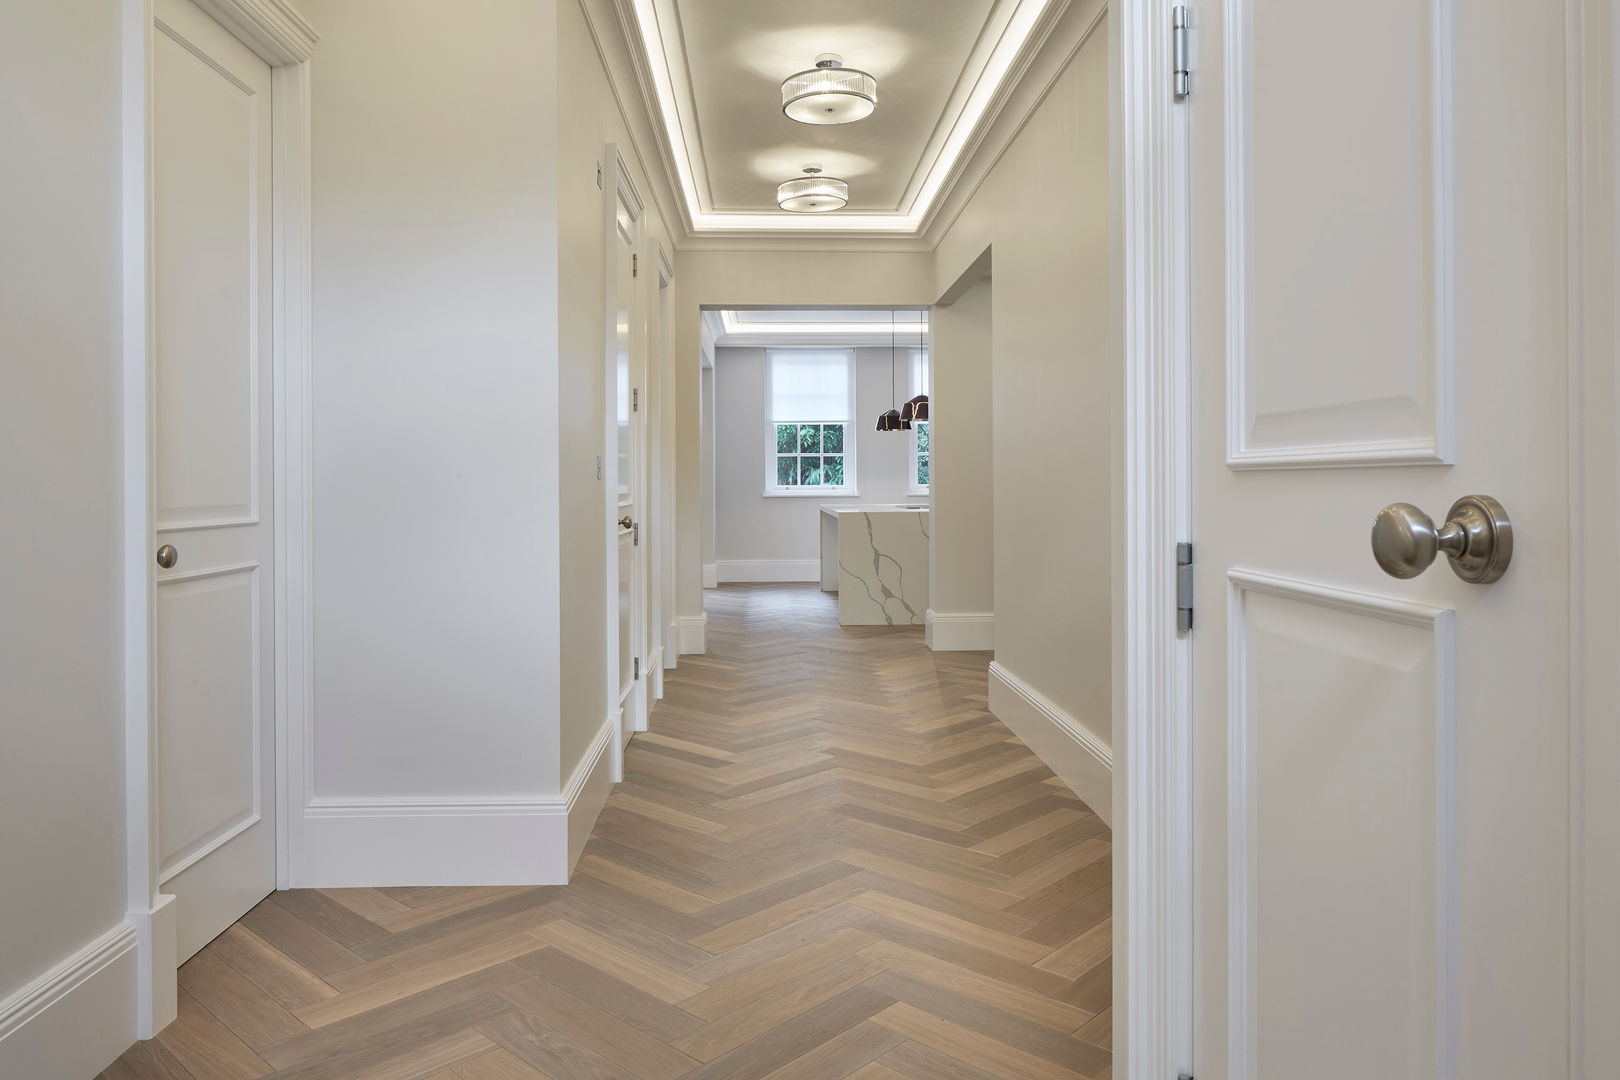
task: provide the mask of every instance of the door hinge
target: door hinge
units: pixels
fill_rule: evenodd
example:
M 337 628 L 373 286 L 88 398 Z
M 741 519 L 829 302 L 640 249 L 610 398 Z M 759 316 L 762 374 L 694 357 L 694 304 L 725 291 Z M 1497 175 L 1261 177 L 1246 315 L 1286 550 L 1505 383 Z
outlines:
M 632 388 L 632 407 L 633 411 L 639 411 L 639 388 Z
M 601 481 L 604 477 L 603 457 L 599 454 L 596 458 L 596 478 Z
M 1189 10 L 1187 6 L 1178 5 L 1173 8 L 1172 32 L 1173 36 L 1173 91 L 1175 99 L 1182 100 L 1190 94 L 1189 27 Z
M 634 522 L 632 525 L 632 530 L 633 546 L 639 546 L 639 522 Z
M 1193 604 L 1194 575 L 1193 560 L 1193 545 L 1188 542 L 1178 542 L 1176 546 L 1176 563 L 1177 567 L 1176 584 L 1177 630 L 1184 633 L 1192 630 L 1194 617 Z
M 639 255 L 633 252 L 632 257 L 632 276 L 636 278 L 639 274 Z
M 639 680 L 641 675 L 641 661 L 639 657 L 635 657 L 633 660 L 633 676 L 634 680 Z

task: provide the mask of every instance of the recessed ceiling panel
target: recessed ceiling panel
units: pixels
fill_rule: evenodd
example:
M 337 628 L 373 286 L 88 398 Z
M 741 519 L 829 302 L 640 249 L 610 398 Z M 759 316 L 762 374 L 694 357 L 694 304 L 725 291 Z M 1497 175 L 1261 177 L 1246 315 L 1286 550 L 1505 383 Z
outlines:
M 798 176 L 803 165 L 814 163 L 851 184 L 850 210 L 897 211 L 994 5 L 994 0 L 893 0 L 879 4 L 857 0 L 825 0 L 811 5 L 783 0 L 678 0 L 677 9 L 702 141 L 701 151 L 709 182 L 708 203 L 716 211 L 775 211 L 777 183 Z M 822 127 L 798 123 L 782 114 L 780 85 L 787 76 L 811 67 L 821 53 L 840 53 L 846 66 L 870 72 L 878 81 L 878 108 L 872 116 L 854 123 Z
M 814 5 L 777 0 L 628 0 L 650 77 L 650 88 L 672 155 L 686 217 L 694 235 L 826 232 L 916 235 L 954 178 L 963 156 L 1006 97 L 1011 73 L 1041 45 L 1048 16 L 1065 6 L 1061 0 L 822 0 Z M 837 54 L 846 67 L 867 72 L 877 79 L 877 108 L 873 114 L 850 124 L 801 124 L 782 113 L 782 81 L 813 66 L 821 54 Z M 792 213 L 778 208 L 777 185 L 803 175 L 807 164 L 849 184 L 849 204 L 831 213 Z

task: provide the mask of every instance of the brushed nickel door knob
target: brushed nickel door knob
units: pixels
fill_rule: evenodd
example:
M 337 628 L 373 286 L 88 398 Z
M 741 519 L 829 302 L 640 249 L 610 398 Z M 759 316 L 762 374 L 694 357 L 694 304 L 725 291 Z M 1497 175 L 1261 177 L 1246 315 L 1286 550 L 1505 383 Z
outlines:
M 178 560 L 178 551 L 173 545 L 165 544 L 156 551 L 156 561 L 158 566 L 164 569 L 169 569 L 175 566 Z
M 1462 498 L 1452 505 L 1444 524 L 1437 528 L 1432 518 L 1412 503 L 1394 503 L 1382 509 L 1374 520 L 1371 537 L 1373 554 L 1381 569 L 1399 579 L 1412 579 L 1426 570 L 1443 551 L 1457 576 L 1468 583 L 1486 584 L 1500 579 L 1510 563 L 1513 546 L 1512 524 L 1500 502 L 1487 496 L 1471 495 Z

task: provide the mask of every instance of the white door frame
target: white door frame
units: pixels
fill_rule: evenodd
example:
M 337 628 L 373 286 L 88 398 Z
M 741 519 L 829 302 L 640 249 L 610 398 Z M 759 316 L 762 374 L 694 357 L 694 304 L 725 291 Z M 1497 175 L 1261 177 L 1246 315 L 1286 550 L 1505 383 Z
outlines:
M 1171 0 L 1117 0 L 1112 9 L 1116 81 L 1115 218 L 1119 225 L 1116 313 L 1120 319 L 1123 492 L 1116 504 L 1121 586 L 1115 597 L 1116 684 L 1113 806 L 1116 855 L 1124 864 L 1115 877 L 1115 1073 L 1123 1080 L 1164 1080 L 1192 1071 L 1191 641 L 1175 632 L 1174 545 L 1191 534 L 1188 129 L 1172 93 Z M 1620 511 L 1620 380 L 1613 312 L 1620 289 L 1620 167 L 1614 123 L 1620 115 L 1620 34 L 1610 0 L 1564 0 L 1568 42 L 1570 349 L 1569 443 L 1573 512 L 1567 561 L 1572 601 L 1571 622 L 1571 856 L 1569 1077 L 1594 1076 L 1614 1058 L 1612 1014 L 1620 1005 L 1620 934 L 1609 924 L 1620 889 L 1620 865 L 1611 842 L 1620 832 L 1620 691 L 1612 671 L 1620 577 L 1609 565 Z M 1197 71 L 1198 3 L 1191 3 L 1193 93 L 1221 94 L 1221 86 L 1199 86 Z
M 157 767 L 153 699 L 154 582 L 153 435 L 154 292 L 153 287 L 153 0 L 123 0 L 122 15 L 123 471 L 124 695 L 127 908 L 138 939 L 138 1037 L 150 1038 L 176 1016 L 176 915 L 171 896 L 158 892 Z M 272 331 L 275 551 L 275 715 L 277 755 L 277 884 L 285 888 L 296 846 L 290 825 L 302 815 L 310 707 L 310 357 L 310 89 L 308 61 L 318 39 L 313 29 L 286 0 L 193 0 L 272 67 L 273 178 Z

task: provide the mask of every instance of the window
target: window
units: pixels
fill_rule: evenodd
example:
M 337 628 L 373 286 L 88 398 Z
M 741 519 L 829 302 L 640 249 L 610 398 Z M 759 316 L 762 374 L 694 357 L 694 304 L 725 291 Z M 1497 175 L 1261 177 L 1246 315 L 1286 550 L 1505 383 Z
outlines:
M 931 441 L 931 420 L 912 421 L 912 453 L 911 470 L 908 480 L 908 489 L 910 494 L 927 494 L 930 489 Z M 911 395 L 931 394 L 931 375 L 929 355 L 927 349 L 912 349 L 911 354 Z
M 854 352 L 850 350 L 779 349 L 766 351 L 766 494 L 793 495 L 850 495 L 856 493 L 854 438 L 849 426 L 853 415 Z

